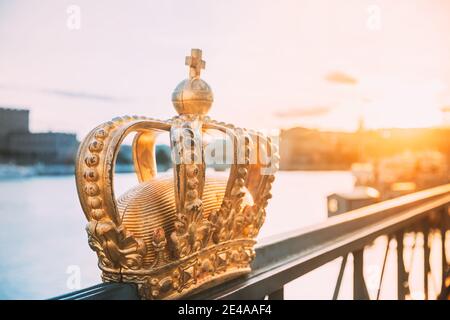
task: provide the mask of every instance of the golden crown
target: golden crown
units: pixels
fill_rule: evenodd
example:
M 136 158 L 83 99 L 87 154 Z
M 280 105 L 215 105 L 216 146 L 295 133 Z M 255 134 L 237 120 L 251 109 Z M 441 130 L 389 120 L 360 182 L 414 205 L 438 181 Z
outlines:
M 265 210 L 278 161 L 278 157 L 270 138 L 261 133 L 212 120 L 206 115 L 213 101 L 212 91 L 208 84 L 200 78 L 200 72 L 205 66 L 200 49 L 193 49 L 186 62 L 190 69 L 189 78 L 181 82 L 173 92 L 172 101 L 179 115 L 165 121 L 136 116 L 116 118 L 93 129 L 82 142 L 78 151 L 76 169 L 76 181 L 80 202 L 88 221 L 87 229 L 89 245 L 97 253 L 103 281 L 108 282 L 129 282 L 137 284 L 140 296 L 145 299 L 170 299 L 184 297 L 189 294 L 234 277 L 250 272 L 250 263 L 255 256 L 254 249 L 255 239 L 265 219 Z M 129 133 L 135 133 L 132 147 L 133 161 L 139 184 L 116 199 L 113 187 L 115 161 L 122 142 Z M 207 142 L 202 136 L 212 132 L 218 134 L 231 143 L 231 160 L 228 177 L 206 173 L 205 151 Z M 173 165 L 173 176 L 157 176 L 155 151 L 156 137 L 163 132 L 169 132 Z

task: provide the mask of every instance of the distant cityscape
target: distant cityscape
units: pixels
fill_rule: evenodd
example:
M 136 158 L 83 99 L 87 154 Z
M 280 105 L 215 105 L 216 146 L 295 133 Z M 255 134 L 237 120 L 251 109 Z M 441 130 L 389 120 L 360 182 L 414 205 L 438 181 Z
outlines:
M 34 133 L 30 132 L 29 125 L 29 110 L 22 109 L 0 108 L 0 162 L 6 163 L 11 162 L 19 164 L 32 164 L 37 162 L 41 162 L 55 164 L 73 164 L 73 160 L 77 150 L 79 142 L 77 140 L 75 134 L 71 133 L 50 132 Z
M 79 144 L 75 133 L 52 132 L 31 132 L 29 126 L 29 110 L 16 108 L 0 108 L 0 165 L 34 166 L 40 165 L 39 169 L 42 174 L 66 174 L 73 173 L 75 158 Z M 133 171 L 132 149 L 130 145 L 122 145 L 121 149 L 117 157 L 118 171 Z M 170 148 L 166 145 L 156 145 L 156 157 L 158 161 L 158 170 L 163 171 L 167 170 L 170 166 Z M 10 175 L 16 175 L 15 169 Z
M 280 169 L 285 170 L 348 170 L 353 163 L 360 162 L 377 161 L 384 158 L 391 157 L 406 152 L 414 153 L 428 151 L 435 151 L 445 156 L 450 166 L 450 127 L 422 128 L 413 128 L 403 129 L 399 128 L 387 129 L 367 130 L 361 127 L 355 132 L 342 132 L 322 131 L 298 127 L 287 129 L 280 131 Z
M 280 170 L 349 170 L 353 163 L 360 162 L 374 161 L 405 152 L 436 151 L 445 156 L 450 168 L 450 127 L 406 129 L 389 129 L 367 130 L 361 124 L 359 129 L 355 132 L 324 131 L 299 127 L 280 130 Z M 54 132 L 30 132 L 29 125 L 29 110 L 14 108 L 0 108 L 0 164 L 12 164 L 25 166 L 38 164 L 53 165 L 64 165 L 73 167 L 75 157 L 79 143 L 74 133 Z M 164 171 L 171 167 L 170 154 L 170 147 L 166 145 L 157 145 L 156 154 L 159 170 Z M 118 156 L 117 163 L 122 166 L 122 170 L 132 170 L 132 153 L 131 146 L 123 145 Z

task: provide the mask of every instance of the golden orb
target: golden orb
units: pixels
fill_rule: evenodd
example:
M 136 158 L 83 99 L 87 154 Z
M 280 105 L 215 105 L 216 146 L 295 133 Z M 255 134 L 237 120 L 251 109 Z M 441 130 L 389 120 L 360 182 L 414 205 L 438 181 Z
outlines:
M 211 107 L 213 100 L 213 93 L 211 88 L 204 80 L 200 79 L 200 70 L 205 68 L 205 61 L 202 60 L 202 51 L 199 49 L 192 49 L 191 56 L 186 57 L 185 64 L 190 67 L 189 78 L 184 80 L 177 85 L 172 94 L 172 102 L 178 114 L 199 114 L 203 115 L 207 113 Z
M 207 114 L 212 105 L 213 99 L 213 95 L 212 91 L 210 87 L 206 82 L 201 79 L 197 78 L 187 79 L 181 82 L 175 89 L 172 95 L 172 102 L 178 114 Z

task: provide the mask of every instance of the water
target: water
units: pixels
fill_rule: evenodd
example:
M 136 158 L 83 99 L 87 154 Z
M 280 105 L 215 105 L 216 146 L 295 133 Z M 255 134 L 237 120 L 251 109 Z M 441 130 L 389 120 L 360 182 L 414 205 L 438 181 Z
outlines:
M 86 221 L 78 202 L 74 179 L 71 175 L 62 177 L 38 177 L 25 179 L 0 181 L 0 299 L 43 299 L 75 290 L 71 275 L 75 270 L 79 270 L 81 275 L 81 289 L 101 282 L 95 253 L 89 248 L 85 231 Z M 325 196 L 336 191 L 351 191 L 353 182 L 352 177 L 349 172 L 279 172 L 273 187 L 273 198 L 270 202 L 266 222 L 261 231 L 259 238 L 265 237 L 317 223 L 327 219 Z M 308 298 L 327 299 L 331 298 L 339 267 L 338 259 L 286 286 L 286 298 Z M 118 195 L 137 182 L 133 174 L 118 174 L 115 182 Z M 344 286 L 341 297 L 351 299 L 351 267 L 344 276 Z M 382 262 L 383 249 L 368 252 L 369 257 L 367 261 L 372 261 L 378 265 Z M 395 265 L 386 271 L 386 280 L 395 283 Z M 387 298 L 395 298 L 395 287 L 389 287 Z

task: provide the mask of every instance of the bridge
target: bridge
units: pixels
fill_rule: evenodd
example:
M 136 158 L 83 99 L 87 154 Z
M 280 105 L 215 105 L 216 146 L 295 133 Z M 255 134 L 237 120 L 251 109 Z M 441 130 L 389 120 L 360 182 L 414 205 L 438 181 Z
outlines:
M 189 296 L 190 299 L 262 299 L 277 300 L 284 299 L 284 288 L 286 284 L 342 256 L 341 265 L 334 286 L 333 299 L 337 299 L 343 282 L 344 273 L 349 264 L 349 256 L 353 256 L 353 298 L 358 300 L 379 299 L 385 275 L 387 257 L 391 248 L 391 240 L 396 242 L 397 272 L 397 298 L 404 301 L 410 294 L 410 277 L 404 257 L 406 237 L 411 235 L 416 246 L 417 235 L 421 234 L 424 240 L 422 248 L 423 252 L 423 290 L 425 299 L 450 299 L 450 280 L 449 265 L 446 254 L 446 237 L 450 224 L 450 183 L 353 210 L 331 218 L 317 225 L 278 235 L 259 242 L 250 274 L 224 283 L 199 293 Z M 126 299 L 139 299 L 135 285 L 122 283 L 105 283 L 54 298 L 59 300 Z M 371 245 L 378 237 L 387 237 L 388 241 L 384 253 L 378 285 L 375 296 L 369 294 L 364 275 L 364 252 L 366 247 Z M 430 257 L 432 235 L 440 237 L 441 284 L 439 292 L 436 296 L 429 296 L 429 276 L 431 272 Z

